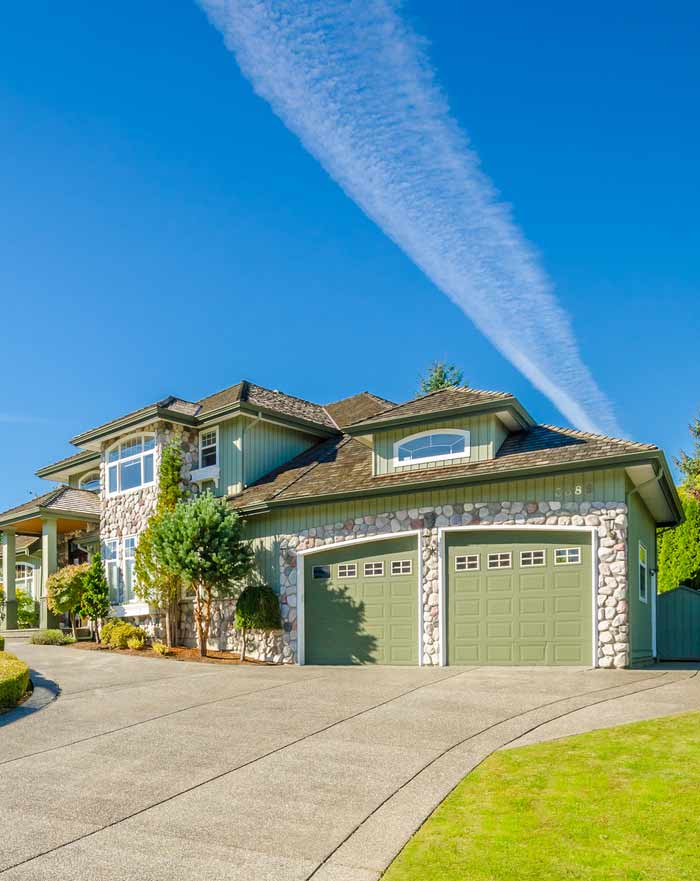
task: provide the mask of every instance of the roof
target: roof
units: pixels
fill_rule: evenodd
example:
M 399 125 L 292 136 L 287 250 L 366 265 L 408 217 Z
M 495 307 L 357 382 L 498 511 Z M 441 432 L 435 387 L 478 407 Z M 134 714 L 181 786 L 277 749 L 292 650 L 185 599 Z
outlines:
M 396 406 L 393 402 L 375 395 L 366 391 L 359 393 L 326 405 L 325 409 L 338 427 L 342 429 L 352 424 L 377 415 L 385 410 Z
M 82 450 L 69 456 L 41 468 L 36 472 L 37 476 L 43 477 L 55 474 L 62 471 L 67 471 L 74 466 L 83 465 L 88 465 L 92 462 L 99 462 L 99 453 L 92 450 Z
M 40 509 L 61 512 L 77 513 L 92 517 L 100 517 L 100 499 L 97 493 L 86 490 L 63 486 L 33 498 L 26 502 L 0 513 L 0 521 L 14 520 L 25 514 L 34 514 Z
M 311 500 L 317 497 L 340 496 L 393 490 L 434 483 L 497 479 L 512 472 L 540 469 L 552 470 L 591 463 L 645 453 L 660 453 L 659 448 L 651 444 L 644 444 L 547 425 L 537 425 L 530 429 L 513 433 L 504 441 L 495 458 L 479 462 L 415 471 L 404 471 L 374 476 L 372 472 L 372 451 L 364 444 L 349 435 L 325 440 L 264 477 L 233 498 L 232 502 L 237 508 L 263 504 Z
M 35 536 L 31 536 L 17 535 L 15 542 L 15 549 L 17 554 L 33 549 L 33 546 L 40 547 L 40 539 Z M 2 545 L 0 545 L 0 557 L 2 557 Z
M 272 390 L 244 380 L 234 385 L 202 399 L 198 402 L 197 418 L 202 419 L 212 413 L 229 406 L 244 405 L 254 408 L 258 407 L 293 419 L 300 419 L 317 424 L 329 430 L 336 430 L 336 426 L 324 407 L 299 397 L 289 395 L 278 390 Z

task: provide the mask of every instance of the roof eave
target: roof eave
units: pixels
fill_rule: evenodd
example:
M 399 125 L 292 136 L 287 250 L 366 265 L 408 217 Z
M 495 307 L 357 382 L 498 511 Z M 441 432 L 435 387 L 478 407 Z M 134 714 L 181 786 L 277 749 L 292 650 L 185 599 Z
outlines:
M 198 417 L 197 424 L 202 427 L 221 421 L 224 417 L 229 416 L 233 417 L 239 414 L 255 417 L 259 414 L 263 415 L 267 421 L 303 430 L 307 433 L 324 438 L 338 434 L 337 430 L 329 426 L 299 417 L 290 416 L 273 409 L 244 402 L 235 402 L 216 409 Z
M 161 407 L 155 406 L 136 415 L 126 416 L 103 427 L 91 430 L 76 436 L 69 441 L 72 445 L 85 447 L 94 451 L 99 449 L 101 442 L 124 433 L 126 431 L 146 425 L 155 420 L 171 422 L 187 426 L 194 426 L 198 425 L 196 417 Z
M 432 422 L 461 415 L 473 415 L 479 413 L 506 411 L 510 412 L 519 426 L 523 429 L 531 428 L 536 424 L 534 419 L 518 400 L 511 396 L 497 400 L 486 402 L 476 402 L 448 409 L 384 419 L 371 419 L 348 426 L 344 429 L 347 434 L 354 435 L 373 433 L 379 431 L 388 430 L 400 425 L 419 423 Z
M 86 464 L 99 460 L 99 452 L 87 449 L 81 457 L 76 459 L 68 465 L 65 464 L 55 463 L 42 467 L 34 473 L 38 478 L 62 480 L 70 476 L 83 470 Z

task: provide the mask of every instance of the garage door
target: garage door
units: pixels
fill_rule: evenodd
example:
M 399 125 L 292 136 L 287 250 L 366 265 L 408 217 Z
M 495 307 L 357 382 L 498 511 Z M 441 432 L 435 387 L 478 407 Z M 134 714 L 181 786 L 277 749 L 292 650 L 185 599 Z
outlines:
M 449 664 L 560 665 L 587 665 L 591 663 L 592 633 L 592 588 L 590 535 L 568 532 L 499 532 L 495 533 L 447 533 L 446 575 L 447 595 L 447 656 Z
M 397 665 L 410 665 L 418 663 L 418 594 L 417 541 L 415 537 L 358 544 L 344 549 L 340 548 L 305 556 L 304 584 L 305 659 L 308 664 L 347 664 L 370 663 Z

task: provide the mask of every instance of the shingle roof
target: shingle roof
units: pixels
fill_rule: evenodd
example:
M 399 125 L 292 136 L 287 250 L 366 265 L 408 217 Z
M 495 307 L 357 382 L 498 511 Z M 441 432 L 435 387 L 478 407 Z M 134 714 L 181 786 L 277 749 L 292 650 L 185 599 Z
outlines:
M 364 391 L 354 395 L 325 405 L 325 409 L 334 421 L 341 429 L 352 424 L 376 415 L 387 409 L 396 406 L 393 402 L 368 392 Z
M 82 450 L 71 455 L 43 467 L 38 471 L 44 471 L 48 469 L 52 470 L 63 467 L 69 467 L 73 464 L 83 460 L 87 463 L 92 459 L 99 459 L 99 453 L 95 451 L 88 451 Z
M 237 508 L 273 501 L 290 501 L 334 494 L 340 495 L 372 490 L 391 489 L 402 486 L 409 488 L 412 484 L 453 479 L 478 477 L 486 481 L 507 472 L 542 467 L 551 467 L 553 471 L 558 467 L 579 463 L 584 467 L 592 461 L 641 452 L 658 452 L 659 448 L 652 444 L 644 444 L 552 426 L 538 425 L 530 429 L 514 433 L 507 438 L 494 459 L 469 464 L 372 476 L 372 450 L 352 437 L 332 438 L 319 444 L 262 478 L 231 500 Z
M 278 413 L 283 416 L 305 420 L 335 431 L 336 426 L 324 407 L 304 399 L 289 395 L 278 390 L 271 390 L 244 380 L 235 385 L 202 399 L 198 402 L 199 408 L 197 415 L 200 419 L 207 414 L 223 407 L 238 403 L 250 405 Z
M 52 510 L 73 512 L 96 516 L 100 516 L 100 499 L 97 493 L 85 490 L 62 486 L 41 495 L 33 498 L 26 502 L 0 513 L 0 520 L 17 517 L 25 512 L 29 513 L 35 511 L 38 507 Z
M 39 546 L 41 539 L 36 536 L 28 536 L 18 535 L 16 538 L 15 548 L 17 552 L 25 551 L 35 545 Z M 2 545 L 0 545 L 0 559 L 2 556 Z
M 419 416 L 449 410 L 453 410 L 477 404 L 487 404 L 498 401 L 512 400 L 512 395 L 503 392 L 482 390 L 459 386 L 442 389 L 416 398 L 401 404 L 389 407 L 375 415 L 367 417 L 353 424 L 354 428 L 361 427 L 364 422 L 374 425 L 381 422 Z

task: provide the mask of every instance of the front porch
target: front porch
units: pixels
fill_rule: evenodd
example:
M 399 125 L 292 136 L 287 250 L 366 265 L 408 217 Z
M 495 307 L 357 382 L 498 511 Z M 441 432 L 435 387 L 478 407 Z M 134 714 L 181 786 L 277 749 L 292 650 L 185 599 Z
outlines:
M 0 605 L 0 631 L 22 633 L 18 620 L 18 587 L 25 597 L 30 596 L 38 610 L 38 625 L 41 629 L 57 626 L 58 620 L 49 610 L 47 583 L 49 576 L 61 566 L 87 558 L 88 548 L 99 544 L 99 530 L 100 508 L 99 496 L 94 492 L 62 486 L 0 514 L 3 601 Z

